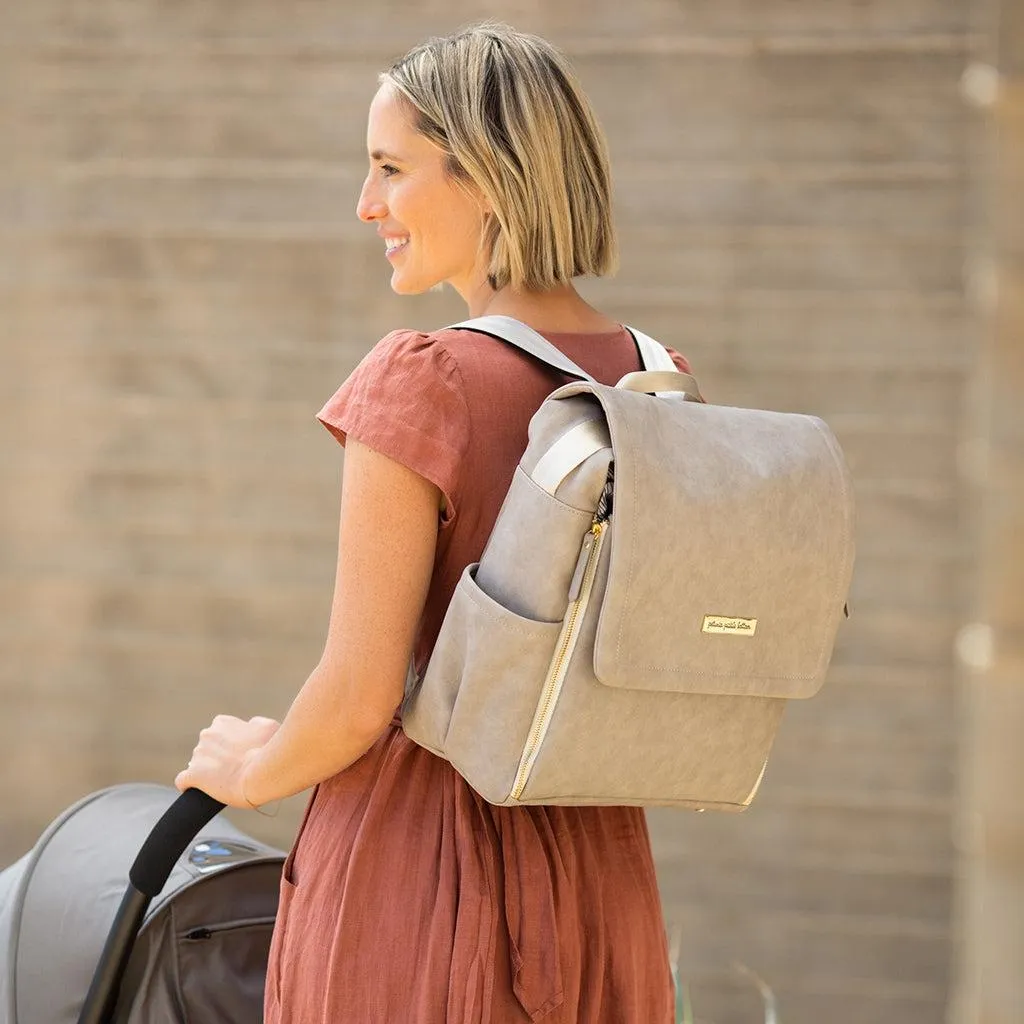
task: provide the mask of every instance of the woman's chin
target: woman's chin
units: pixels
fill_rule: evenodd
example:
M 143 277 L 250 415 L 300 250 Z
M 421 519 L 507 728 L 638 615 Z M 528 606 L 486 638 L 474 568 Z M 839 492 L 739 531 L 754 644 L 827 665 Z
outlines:
M 390 284 L 393 292 L 399 295 L 417 295 L 429 292 L 442 292 L 444 282 L 425 279 L 405 279 L 397 270 L 392 276 Z

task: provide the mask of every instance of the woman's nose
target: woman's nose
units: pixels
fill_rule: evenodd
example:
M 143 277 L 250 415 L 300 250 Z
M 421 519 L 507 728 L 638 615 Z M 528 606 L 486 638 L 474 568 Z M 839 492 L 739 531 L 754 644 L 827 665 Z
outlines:
M 357 204 L 356 214 L 363 222 L 371 222 L 383 218 L 387 212 L 386 204 L 374 191 L 372 181 L 368 179 L 363 186 Z

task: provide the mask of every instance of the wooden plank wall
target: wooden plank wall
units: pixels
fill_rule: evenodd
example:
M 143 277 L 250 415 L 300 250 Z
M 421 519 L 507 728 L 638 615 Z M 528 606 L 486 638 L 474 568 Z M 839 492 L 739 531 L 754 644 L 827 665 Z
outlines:
M 958 946 L 950 1024 L 1013 1024 L 1024 1019 L 1024 813 L 1019 795 L 1024 769 L 1024 527 L 1024 132 L 1024 8 L 1007 0 L 985 0 L 977 5 L 985 35 L 965 80 L 965 92 L 983 113 L 982 141 L 972 162 L 972 182 L 979 214 L 971 234 L 971 305 L 977 310 L 978 358 L 965 437 L 964 477 L 970 499 L 970 529 L 976 561 L 969 606 L 969 622 L 958 638 L 965 708 L 959 834 L 962 855 L 957 917 L 963 940 Z
M 946 1004 L 953 867 L 951 820 L 958 731 L 950 650 L 962 610 L 969 550 L 959 520 L 955 454 L 971 352 L 962 293 L 967 111 L 957 91 L 973 33 L 965 0 L 669 0 L 532 2 L 257 0 L 39 0 L 0 7 L 0 439 L 0 750 L 0 862 L 21 853 L 56 812 L 87 791 L 123 779 L 170 780 L 213 712 L 280 714 L 321 650 L 332 579 L 341 453 L 311 416 L 375 340 L 394 326 L 439 326 L 462 313 L 449 295 L 400 301 L 390 294 L 378 241 L 352 214 L 364 167 L 364 117 L 377 69 L 422 37 L 489 15 L 547 35 L 570 52 L 609 132 L 624 269 L 585 291 L 611 312 L 685 351 L 715 401 L 814 412 L 830 420 L 849 454 L 859 501 L 859 567 L 828 688 L 788 714 L 758 804 L 743 817 L 651 814 L 669 923 L 681 928 L 681 966 L 702 1019 L 728 1024 L 759 1020 L 753 987 L 730 967 L 742 961 L 775 989 L 786 1024 L 936 1024 Z M 243 816 L 243 827 L 285 845 L 300 808 L 296 800 L 273 821 Z

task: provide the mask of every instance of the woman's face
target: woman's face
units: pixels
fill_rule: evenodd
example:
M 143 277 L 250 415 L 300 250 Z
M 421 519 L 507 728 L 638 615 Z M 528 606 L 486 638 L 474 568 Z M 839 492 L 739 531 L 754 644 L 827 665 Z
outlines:
M 449 282 L 466 301 L 486 277 L 486 266 L 479 249 L 486 207 L 482 199 L 455 184 L 444 170 L 444 153 L 412 127 L 409 107 L 391 85 L 385 83 L 375 95 L 369 110 L 367 140 L 370 168 L 358 201 L 357 214 L 363 221 L 375 224 L 393 268 L 391 287 L 398 294 L 419 294 L 442 282 Z

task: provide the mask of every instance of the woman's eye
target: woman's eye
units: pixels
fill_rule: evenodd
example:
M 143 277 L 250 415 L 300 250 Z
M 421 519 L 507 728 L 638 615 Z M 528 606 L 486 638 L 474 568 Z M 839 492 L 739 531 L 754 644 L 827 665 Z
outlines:
M 392 165 L 386 164 L 381 164 L 380 170 L 385 177 L 390 177 L 394 174 L 398 173 L 398 169 Z

